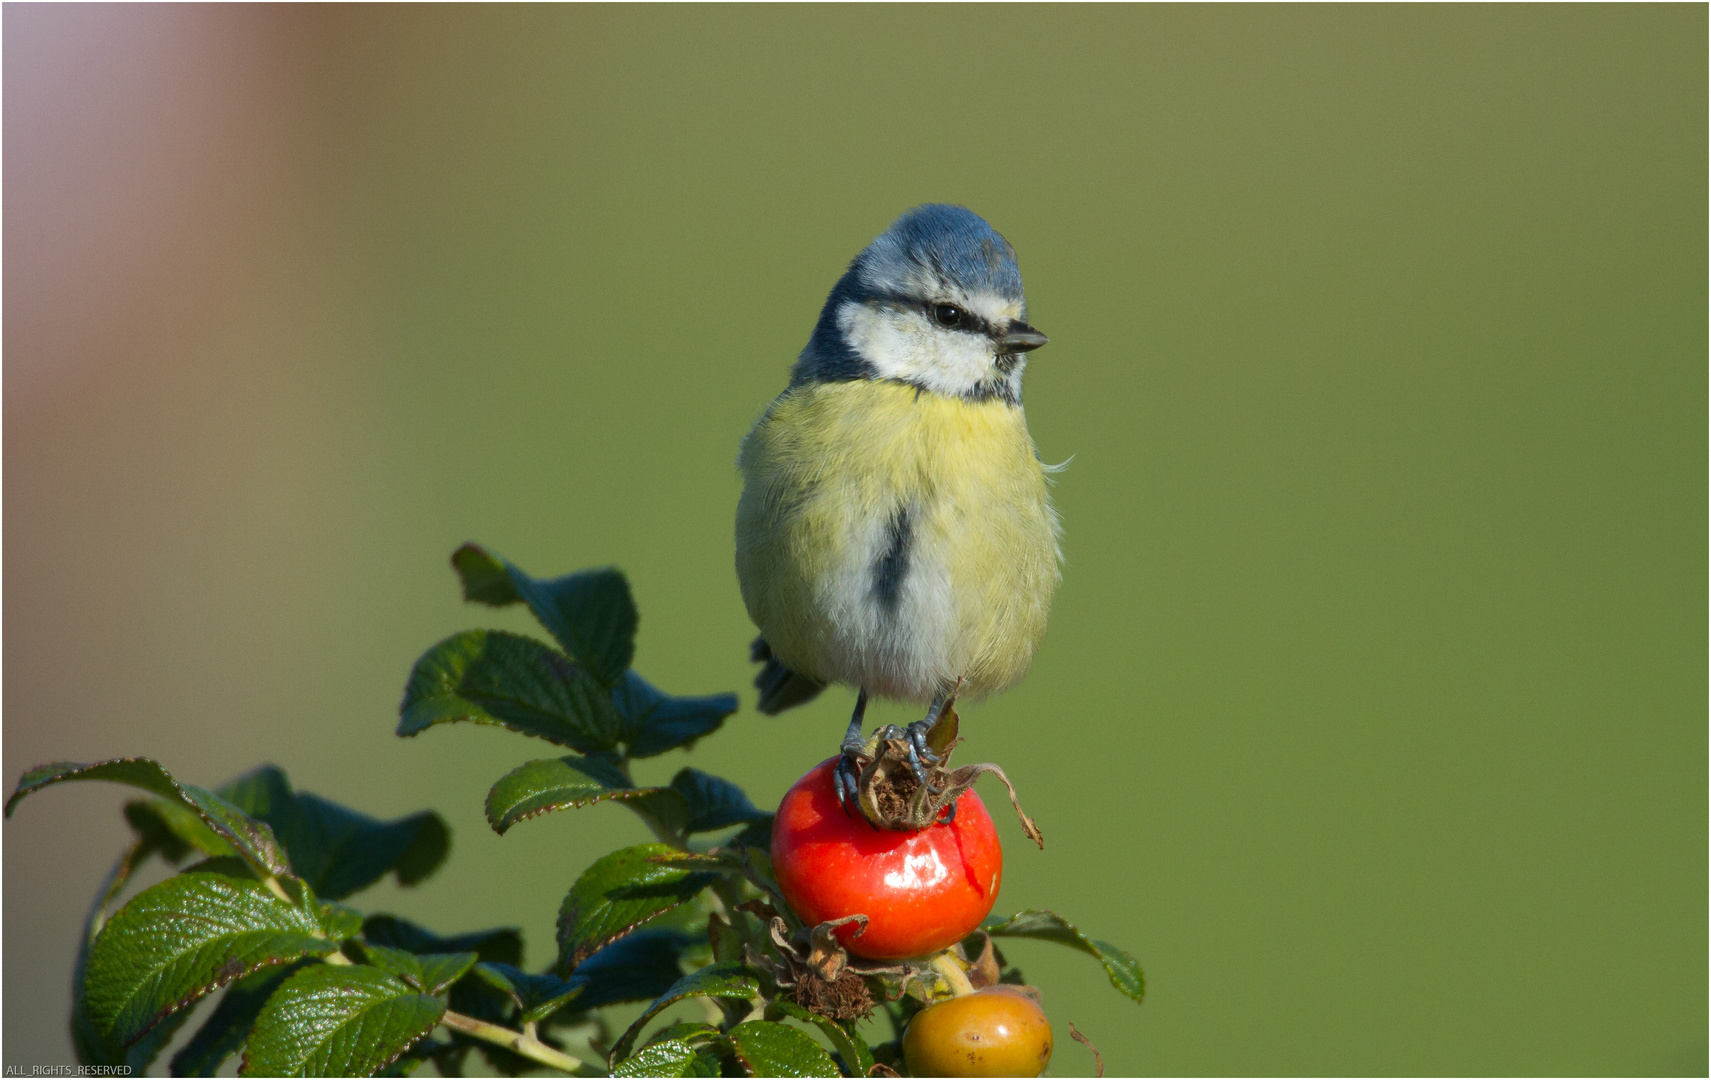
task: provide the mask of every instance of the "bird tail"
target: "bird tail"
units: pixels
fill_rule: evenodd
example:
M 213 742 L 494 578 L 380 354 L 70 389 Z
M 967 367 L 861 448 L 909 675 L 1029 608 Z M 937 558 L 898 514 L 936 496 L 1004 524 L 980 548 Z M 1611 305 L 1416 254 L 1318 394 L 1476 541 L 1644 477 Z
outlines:
M 751 645 L 751 661 L 765 664 L 753 683 L 760 692 L 757 708 L 764 714 L 773 715 L 811 700 L 825 689 L 826 684 L 792 670 L 774 657 L 770 646 L 763 637 L 757 637 Z

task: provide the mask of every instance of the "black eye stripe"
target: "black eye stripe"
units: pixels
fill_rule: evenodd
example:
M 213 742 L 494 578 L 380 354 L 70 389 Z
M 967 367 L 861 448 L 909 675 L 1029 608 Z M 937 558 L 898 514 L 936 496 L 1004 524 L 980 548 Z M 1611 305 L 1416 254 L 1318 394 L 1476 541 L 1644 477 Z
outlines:
M 870 294 L 867 302 L 904 309 L 922 311 L 929 322 L 936 326 L 942 325 L 936 318 L 934 309 L 942 303 L 958 308 L 962 316 L 960 324 L 952 329 L 998 337 L 989 322 L 960 304 L 953 304 L 948 301 L 922 301 L 894 291 L 875 291 Z
M 926 305 L 926 314 L 935 324 L 948 329 L 990 335 L 992 331 L 986 321 L 973 312 L 959 305 L 943 302 L 934 302 Z M 948 323 L 945 318 L 941 317 L 945 309 L 956 312 L 956 317 Z

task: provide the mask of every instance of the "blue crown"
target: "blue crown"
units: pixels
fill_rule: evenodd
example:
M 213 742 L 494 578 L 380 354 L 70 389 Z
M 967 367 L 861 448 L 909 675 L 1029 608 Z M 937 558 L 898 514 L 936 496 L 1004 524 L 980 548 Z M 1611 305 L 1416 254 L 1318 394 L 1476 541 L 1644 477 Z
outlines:
M 970 292 L 988 292 L 1019 302 L 1023 299 L 1023 287 L 1015 252 L 1009 243 L 980 216 L 959 205 L 927 204 L 906 212 L 858 256 L 851 266 L 866 287 L 876 292 L 894 292 L 936 279 Z

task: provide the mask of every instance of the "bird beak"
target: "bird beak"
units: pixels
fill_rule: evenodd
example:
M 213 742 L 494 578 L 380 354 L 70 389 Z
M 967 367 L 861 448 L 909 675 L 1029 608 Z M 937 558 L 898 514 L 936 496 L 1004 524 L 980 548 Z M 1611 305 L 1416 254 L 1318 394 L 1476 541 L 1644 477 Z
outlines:
M 1003 351 L 1009 353 L 1022 353 L 1036 349 L 1048 343 L 1049 339 L 1042 333 L 1028 324 L 1018 321 L 1013 321 L 1003 336 L 998 339 Z

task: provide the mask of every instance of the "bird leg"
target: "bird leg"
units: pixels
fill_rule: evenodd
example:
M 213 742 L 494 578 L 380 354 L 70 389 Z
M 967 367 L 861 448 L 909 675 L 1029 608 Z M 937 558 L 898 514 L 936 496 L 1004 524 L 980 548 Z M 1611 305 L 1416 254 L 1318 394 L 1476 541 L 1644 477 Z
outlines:
M 863 738 L 863 724 L 868 697 L 866 689 L 858 690 L 858 696 L 850 722 L 840 746 L 841 757 L 834 769 L 833 780 L 834 791 L 840 805 L 848 815 L 852 802 L 859 805 L 858 780 L 863 763 L 861 757 L 865 752 L 866 744 Z

